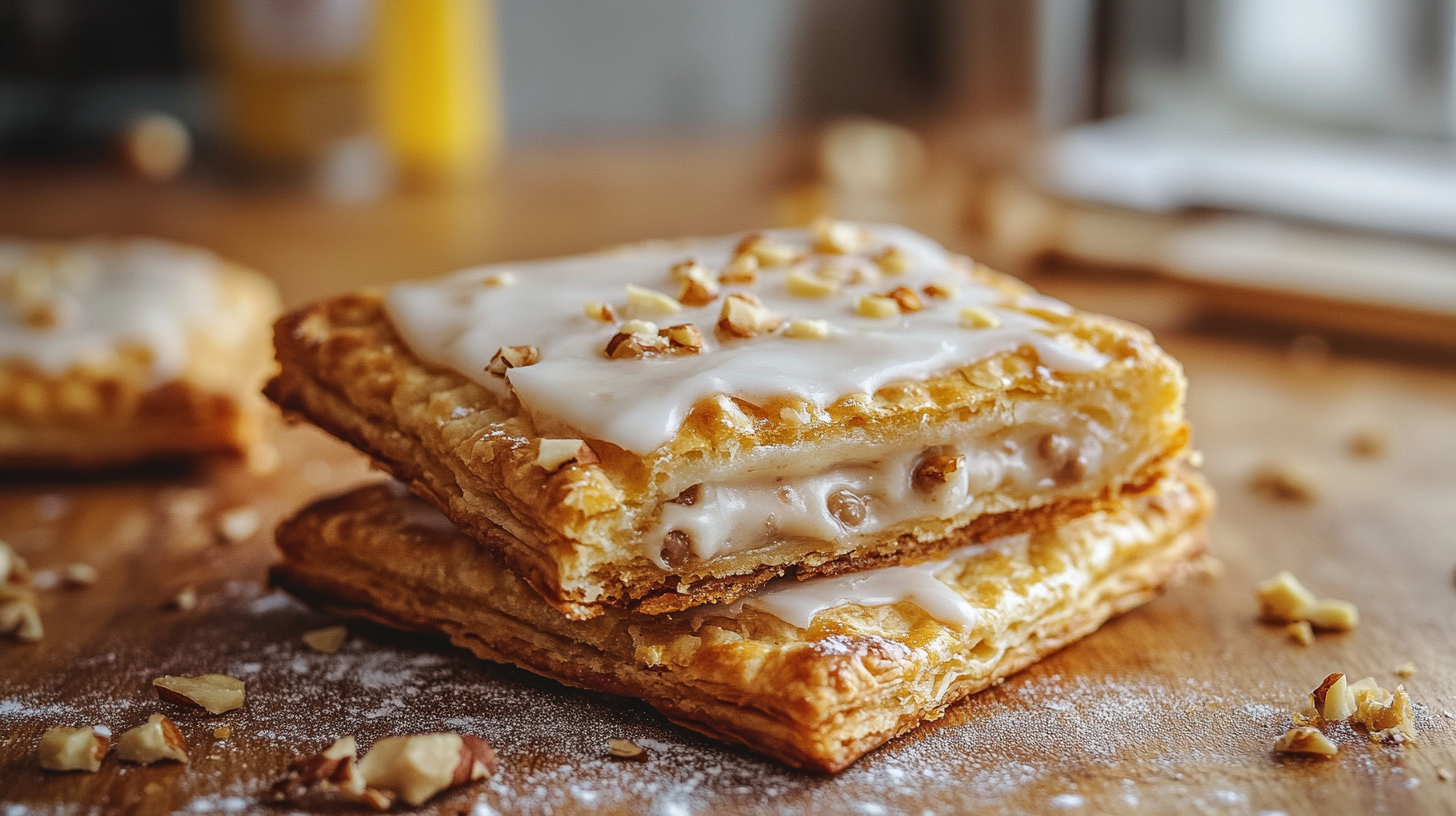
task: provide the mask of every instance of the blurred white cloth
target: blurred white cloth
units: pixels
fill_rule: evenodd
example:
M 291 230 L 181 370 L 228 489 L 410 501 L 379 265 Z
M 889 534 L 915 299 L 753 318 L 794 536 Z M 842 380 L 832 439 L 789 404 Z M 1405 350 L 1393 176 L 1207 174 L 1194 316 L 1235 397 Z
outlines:
M 1251 211 L 1337 225 L 1456 241 L 1456 146 L 1288 129 L 1255 123 L 1145 114 L 1100 122 L 1068 130 L 1049 144 L 1042 163 L 1043 181 L 1050 189 L 1066 196 L 1162 213 L 1195 205 Z

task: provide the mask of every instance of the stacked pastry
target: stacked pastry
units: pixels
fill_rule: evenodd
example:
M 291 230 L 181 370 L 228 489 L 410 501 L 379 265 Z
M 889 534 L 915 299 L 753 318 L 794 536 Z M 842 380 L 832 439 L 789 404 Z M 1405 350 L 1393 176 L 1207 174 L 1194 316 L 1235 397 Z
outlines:
M 1187 466 L 1182 371 L 1142 328 L 1076 311 L 900 228 L 825 221 L 808 230 L 777 230 L 716 239 L 635 245 L 595 255 L 486 268 L 310 305 L 279 320 L 274 341 L 282 370 L 266 391 L 275 402 L 361 449 L 409 488 L 374 486 L 316 504 L 279 528 L 278 582 L 322 605 L 405 628 L 438 630 L 471 651 L 580 686 L 642 698 L 681 724 L 801 766 L 830 771 L 1095 628 L 1198 567 L 1211 495 Z
M 256 439 L 267 404 L 257 394 L 271 367 L 268 327 L 279 312 L 278 294 L 268 279 L 197 249 L 151 239 L 56 242 L 0 240 L 0 469 L 93 469 L 219 452 L 242 452 Z

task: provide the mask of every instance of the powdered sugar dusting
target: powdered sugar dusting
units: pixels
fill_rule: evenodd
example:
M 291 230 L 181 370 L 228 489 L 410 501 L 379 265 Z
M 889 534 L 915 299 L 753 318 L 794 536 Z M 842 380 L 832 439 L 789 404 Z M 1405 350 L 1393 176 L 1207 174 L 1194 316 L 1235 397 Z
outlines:
M 518 670 L 485 663 L 430 637 L 359 628 L 337 655 L 316 654 L 301 643 L 300 634 L 329 620 L 284 597 L 240 581 L 208 595 L 192 618 L 158 617 L 177 623 L 148 673 L 118 678 L 109 690 L 75 693 L 61 676 L 39 688 L 9 689 L 0 678 L 0 721 L 31 742 L 48 726 L 105 724 L 120 732 L 160 709 L 176 719 L 194 746 L 192 766 L 176 778 L 175 808 L 184 813 L 277 813 L 260 798 L 291 760 L 352 732 L 364 748 L 385 735 L 440 730 L 474 734 L 492 742 L 501 760 L 501 774 L 488 782 L 446 794 L 447 812 L 537 814 L 601 810 L 663 814 L 848 812 L 866 814 L 1041 811 L 1098 812 L 1180 797 L 1218 812 L 1272 809 L 1246 786 L 1252 768 L 1268 768 L 1271 741 L 1290 723 L 1287 688 L 1232 690 L 1229 678 L 1169 680 L 1167 669 L 1094 674 L 1061 672 L 1057 656 L 953 709 L 942 719 L 890 744 L 833 778 L 803 773 L 673 726 L 642 703 L 567 688 Z M 156 674 L 225 671 L 247 682 L 248 705 L 219 719 L 195 717 L 158 702 L 147 685 Z M 1408 777 L 1391 775 L 1405 749 L 1370 746 L 1360 734 L 1336 728 L 1344 771 L 1390 781 L 1404 792 Z M 116 640 L 78 666 L 136 665 L 142 652 L 133 635 Z M 605 750 L 607 737 L 630 738 L 648 750 L 651 759 L 643 764 L 612 761 Z M 103 813 L 101 804 L 25 802 L 27 813 Z M 1422 734 L 1453 728 L 1449 721 L 1418 707 Z M 211 740 L 211 730 L 224 723 L 233 731 L 231 740 Z M 235 748 L 245 742 L 250 748 L 246 763 Z M 850 648 L 836 639 L 825 648 Z

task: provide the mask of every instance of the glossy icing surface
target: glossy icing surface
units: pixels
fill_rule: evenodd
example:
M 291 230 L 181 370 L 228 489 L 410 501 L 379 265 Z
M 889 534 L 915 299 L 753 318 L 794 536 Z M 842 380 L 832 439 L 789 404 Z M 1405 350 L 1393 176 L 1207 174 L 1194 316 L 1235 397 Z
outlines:
M 50 375 L 60 375 L 73 366 L 107 361 L 123 345 L 139 347 L 149 355 L 152 382 L 165 382 L 180 373 L 188 360 L 188 332 L 204 324 L 217 307 L 218 259 L 204 251 L 153 240 L 135 240 L 123 242 L 96 241 L 62 245 L 0 240 L 0 360 L 17 361 Z
M 637 245 L 609 253 L 466 270 L 439 280 L 396 285 L 386 296 L 388 315 L 410 348 L 422 359 L 452 369 L 499 394 L 512 390 L 542 431 L 561 436 L 563 427 L 587 439 L 602 439 L 638 453 L 647 453 L 670 441 L 696 402 L 720 393 L 754 402 L 791 395 L 822 408 L 849 394 L 870 393 L 892 382 L 923 378 L 1022 346 L 1032 346 L 1049 369 L 1080 373 L 1101 367 L 1107 359 L 1093 350 L 1072 348 L 1049 336 L 1047 323 L 1017 305 L 1061 310 L 1062 303 L 1031 295 L 1020 304 L 970 278 L 961 260 L 919 233 L 893 226 L 864 227 L 860 250 L 840 254 L 814 252 L 815 235 L 807 230 L 768 230 L 764 238 L 797 254 L 791 262 L 759 268 L 753 284 L 724 282 L 716 298 L 701 307 L 672 301 L 660 310 L 629 301 L 629 285 L 677 297 L 679 288 L 670 271 L 673 265 L 694 258 L 715 275 L 729 266 L 742 235 L 686 242 Z M 604 351 L 627 318 L 648 319 L 663 327 L 692 322 L 705 336 L 701 353 L 611 360 Z M 749 292 L 784 323 L 774 330 L 751 338 L 720 337 L 714 333 L 727 294 Z M 940 297 L 924 297 L 922 310 L 868 318 L 858 307 L 860 298 L 904 286 L 917 292 L 936 284 L 949 284 Z M 540 359 L 495 377 L 486 370 L 499 349 L 532 345 Z M 795 273 L 838 277 L 832 295 L 806 296 L 788 280 Z M 793 319 L 827 321 L 827 337 L 795 338 L 788 327 Z M 900 274 L 887 274 L 872 258 L 891 247 L 906 261 Z M 968 328 L 961 312 L 975 306 L 992 316 L 989 326 Z M 602 321 L 583 311 L 587 303 L 607 303 L 617 319 Z

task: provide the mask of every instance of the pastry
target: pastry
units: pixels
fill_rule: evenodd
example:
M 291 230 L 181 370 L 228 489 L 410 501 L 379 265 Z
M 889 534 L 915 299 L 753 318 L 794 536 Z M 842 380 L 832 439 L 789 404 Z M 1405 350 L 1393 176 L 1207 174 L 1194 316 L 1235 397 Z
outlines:
M 568 684 L 643 699 L 680 724 L 803 767 L 832 773 L 921 722 L 938 718 L 948 706 L 1092 632 L 1111 616 L 1147 601 L 1161 587 L 1197 570 L 1205 544 L 1200 524 L 1212 500 L 1200 479 L 1179 469 L 1161 477 L 1147 490 L 1047 530 L 1020 534 L 954 550 L 933 561 L 808 580 L 778 578 L 734 602 L 657 615 L 611 609 L 588 621 L 570 621 L 444 517 L 393 483 L 374 485 L 315 504 L 280 526 L 277 537 L 284 559 L 272 572 L 275 582 L 324 608 L 406 629 L 441 632 L 482 658 L 508 662 Z
M 244 450 L 257 434 L 266 403 L 256 394 L 272 367 L 268 327 L 281 308 L 274 285 L 260 275 L 227 263 L 202 250 L 151 240 L 48 243 L 0 240 L 0 468 L 83 469 L 114 467 L 143 461 Z
M 968 544 L 1056 526 L 1144 491 L 1186 449 L 1182 370 L 1140 327 L 1070 309 L 903 228 L 824 221 L 813 228 L 634 246 L 581 257 L 471 269 L 445 278 L 327 300 L 288 314 L 276 325 L 275 344 L 281 369 L 266 391 L 277 404 L 360 448 L 487 548 L 567 616 L 584 620 L 613 607 L 659 613 L 729 601 L 790 570 L 802 578 L 935 558 Z

